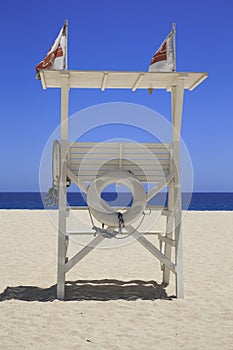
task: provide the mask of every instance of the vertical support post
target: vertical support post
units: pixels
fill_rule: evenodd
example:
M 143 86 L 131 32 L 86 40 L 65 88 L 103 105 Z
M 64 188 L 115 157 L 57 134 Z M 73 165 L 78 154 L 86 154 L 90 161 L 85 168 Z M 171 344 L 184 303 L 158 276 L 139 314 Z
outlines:
M 65 273 L 66 253 L 67 249 L 66 228 L 66 215 L 67 193 L 66 185 L 67 181 L 67 161 L 66 161 L 68 146 L 68 114 L 69 92 L 69 74 L 61 72 L 61 126 L 60 130 L 61 140 L 61 153 L 60 170 L 59 193 L 59 201 L 58 240 L 58 247 L 57 288 L 57 297 L 59 300 L 63 300 L 65 296 Z
M 174 196 L 174 182 L 172 179 L 172 183 L 169 184 L 168 201 L 168 206 L 169 214 L 166 219 L 166 237 L 173 239 L 174 239 L 174 214 L 173 210 Z M 163 265 L 163 285 L 167 286 L 168 284 L 169 286 L 170 276 L 170 269 L 165 265 Z M 165 242 L 164 254 L 170 261 L 171 259 L 172 249 L 171 245 Z M 174 171 L 172 169 L 172 164 L 170 166 L 170 171 Z M 172 162 L 172 158 L 170 162 L 172 163 Z
M 174 185 L 175 183 L 173 179 L 172 181 L 168 187 L 168 206 L 169 214 L 166 219 L 166 236 L 169 238 L 174 239 Z M 174 124 L 175 106 L 176 86 L 172 86 L 171 91 L 171 105 L 172 123 L 172 127 Z M 169 285 L 170 277 L 170 271 L 167 266 L 163 266 L 163 283 L 165 286 Z M 171 260 L 172 250 L 172 246 L 169 244 L 165 242 L 164 255 L 170 260 Z M 174 158 L 173 147 L 172 147 L 170 155 L 170 172 L 174 172 Z
M 184 78 L 179 78 L 176 86 L 172 88 L 173 102 L 174 100 L 173 111 L 173 120 L 172 135 L 174 167 L 175 174 L 174 191 L 174 214 L 175 236 L 175 242 L 176 240 L 175 249 L 176 278 L 176 294 L 177 298 L 184 298 L 183 275 L 183 258 L 182 235 L 182 229 L 181 225 L 182 217 L 182 204 L 181 193 L 180 170 L 180 135 L 182 119 L 183 98 L 184 92 Z

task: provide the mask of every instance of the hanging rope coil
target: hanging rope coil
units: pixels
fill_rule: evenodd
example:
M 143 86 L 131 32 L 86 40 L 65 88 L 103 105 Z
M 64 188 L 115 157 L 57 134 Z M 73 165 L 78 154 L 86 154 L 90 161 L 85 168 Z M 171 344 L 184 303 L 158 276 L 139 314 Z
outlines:
M 51 188 L 48 191 L 48 192 L 45 197 L 44 202 L 47 207 L 53 207 L 58 205 L 58 187 L 53 184 Z

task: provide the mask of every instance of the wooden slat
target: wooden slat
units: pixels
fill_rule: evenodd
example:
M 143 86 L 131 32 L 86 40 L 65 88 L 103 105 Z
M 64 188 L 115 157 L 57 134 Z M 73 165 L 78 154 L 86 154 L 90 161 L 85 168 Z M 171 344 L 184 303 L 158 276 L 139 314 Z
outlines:
M 154 162 L 153 163 L 151 159 L 145 159 L 147 160 L 141 159 L 139 159 L 135 162 L 130 161 L 132 160 L 126 159 L 111 159 L 104 163 L 102 159 L 98 159 L 86 158 L 85 159 L 81 158 L 70 158 L 69 163 L 71 165 L 79 166 L 81 165 L 84 167 L 96 166 L 109 165 L 113 166 L 115 165 L 119 165 L 120 163 L 124 166 L 130 166 L 128 165 L 135 166 L 144 168 L 153 168 L 161 166 L 164 167 L 168 166 L 169 168 L 170 160 L 168 159 L 160 159 L 159 162 Z
M 155 166 L 140 167 L 132 164 L 127 164 L 129 165 L 123 164 L 112 164 L 110 163 L 99 166 L 93 165 L 81 164 L 71 163 L 67 165 L 70 167 L 68 168 L 73 169 L 81 172 L 90 171 L 97 171 L 101 170 L 101 171 L 117 169 L 121 169 L 128 170 L 133 172 L 137 172 L 140 171 L 146 173 L 144 174 L 152 173 L 156 173 L 170 170 L 168 165 L 162 166 L 157 165 Z
M 165 242 L 171 246 L 175 247 L 175 245 L 176 241 L 166 236 L 164 236 L 161 234 L 159 234 L 158 239 L 161 241 Z
M 118 158 L 119 154 L 119 153 L 118 149 L 107 149 L 109 148 L 102 149 L 98 149 L 98 148 L 90 150 L 84 149 L 80 149 L 76 148 L 71 150 L 71 156 L 81 156 L 85 155 L 89 156 L 102 155 L 110 155 L 114 156 Z M 129 157 L 132 155 L 136 156 L 140 155 L 142 156 L 145 154 L 150 155 L 152 159 L 153 158 L 157 156 L 157 155 L 161 157 L 169 157 L 169 153 L 167 152 L 161 152 L 163 151 L 158 152 L 157 150 L 153 152 L 151 150 L 137 149 L 126 149 L 128 150 L 123 149 L 123 153 L 122 153 L 124 157 Z
M 138 173 L 147 175 L 158 174 L 168 173 L 170 169 L 166 168 L 146 169 L 135 168 L 131 167 L 122 167 L 118 166 L 106 167 L 104 166 L 100 168 L 86 168 L 82 167 L 78 168 L 79 167 L 74 167 L 70 166 L 70 169 L 74 172 L 76 173 L 77 172 L 80 174 L 88 173 L 90 172 L 97 173 L 107 171 L 111 171 L 123 169 L 123 170 L 130 171 L 134 174 Z
M 154 175 L 147 175 L 149 176 L 141 175 L 137 175 L 138 180 L 142 182 L 146 182 L 153 183 L 159 182 L 165 177 L 162 175 L 158 175 L 152 174 Z M 89 175 L 77 172 L 74 171 L 76 170 L 72 170 L 72 172 L 78 176 L 83 182 L 87 183 L 91 182 L 96 179 L 96 173 L 91 175 L 90 173 Z
M 77 172 L 78 173 L 84 175 L 84 174 L 89 175 L 93 175 L 101 173 L 104 173 L 105 171 L 109 171 L 121 169 L 119 167 L 111 168 L 104 168 L 100 170 L 96 169 L 77 169 L 77 170 L 71 167 L 70 170 L 75 173 Z M 133 171 L 132 171 L 135 176 L 139 175 L 140 176 L 145 176 L 161 175 L 169 171 L 164 170 L 164 172 L 161 168 L 161 170 L 148 170 L 146 173 L 137 169 Z M 126 169 L 130 171 L 132 170 L 130 169 Z
M 72 171 L 84 181 L 92 181 L 97 177 L 97 173 L 99 177 L 103 172 L 120 169 L 131 171 L 140 181 L 148 181 L 155 182 L 161 181 L 163 177 L 169 174 L 171 144 L 153 143 L 139 143 L 133 142 L 113 143 L 109 142 L 103 143 L 82 143 L 76 142 L 71 146 L 68 158 L 68 165 Z M 123 155 L 121 159 L 119 158 L 119 154 Z
M 133 160 L 131 161 L 142 160 L 144 159 L 149 160 L 149 158 L 152 162 L 156 162 L 156 159 L 160 160 L 161 159 L 169 159 L 169 154 L 159 154 L 153 155 L 149 153 L 136 154 L 134 153 L 124 153 L 123 157 L 125 158 L 123 159 Z M 93 160 L 97 159 L 110 160 L 114 158 L 118 158 L 118 154 L 114 154 L 108 153 L 110 154 L 104 153 L 89 153 L 85 155 L 86 154 L 79 154 L 77 153 L 76 155 L 72 154 L 71 155 L 70 159 L 85 159 L 83 160 L 89 159 L 93 159 Z
M 160 149 L 164 149 L 168 150 L 171 148 L 171 144 L 157 143 L 147 143 L 127 142 L 119 143 L 115 142 L 104 142 L 100 143 L 92 142 L 75 142 L 70 144 L 70 147 L 73 148 L 77 147 L 78 148 L 88 148 L 90 149 L 94 147 L 101 148 L 105 148 L 105 147 L 109 148 L 113 147 L 113 148 L 117 147 L 118 148 L 120 143 L 122 144 L 124 148 L 137 148 Z

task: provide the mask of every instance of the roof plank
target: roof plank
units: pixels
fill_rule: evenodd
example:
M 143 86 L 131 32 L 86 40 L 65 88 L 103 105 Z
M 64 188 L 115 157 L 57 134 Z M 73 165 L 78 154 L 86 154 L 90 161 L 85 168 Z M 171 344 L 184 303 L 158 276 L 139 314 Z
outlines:
M 103 90 L 108 89 L 130 89 L 134 91 L 137 89 L 146 89 L 150 88 L 157 89 L 163 89 L 170 90 L 172 86 L 176 85 L 178 79 L 184 79 L 184 88 L 187 89 L 192 90 L 202 82 L 208 75 L 207 73 L 193 72 L 144 72 L 122 71 L 90 71 L 70 70 L 64 71 L 54 70 L 40 70 L 42 84 L 43 88 L 61 88 L 61 75 L 65 72 L 69 74 L 69 84 L 70 88 L 76 88 L 85 89 L 90 88 Z

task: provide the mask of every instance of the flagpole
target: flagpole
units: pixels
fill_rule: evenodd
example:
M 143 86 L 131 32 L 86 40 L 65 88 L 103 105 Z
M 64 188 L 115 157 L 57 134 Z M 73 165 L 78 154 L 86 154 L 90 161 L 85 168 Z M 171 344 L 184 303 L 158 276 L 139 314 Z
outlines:
M 173 56 L 174 54 L 173 61 L 173 69 L 176 73 L 176 24 L 174 23 L 172 23 L 173 40 Z
M 67 71 L 68 67 L 68 20 L 65 20 L 65 25 L 66 41 L 66 45 L 65 60 L 65 68 Z

